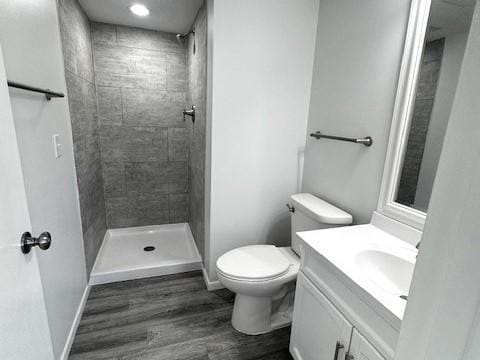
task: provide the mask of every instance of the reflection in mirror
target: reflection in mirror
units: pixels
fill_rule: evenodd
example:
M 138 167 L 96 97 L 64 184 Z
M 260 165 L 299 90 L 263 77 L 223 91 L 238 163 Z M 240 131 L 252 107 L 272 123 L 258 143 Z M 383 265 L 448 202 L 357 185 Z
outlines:
M 433 0 L 431 7 L 422 59 L 417 80 L 416 96 L 411 114 L 410 127 L 406 148 L 404 152 L 403 165 L 397 191 L 396 202 L 426 212 L 430 198 L 444 137 L 454 98 L 468 34 L 476 0 Z

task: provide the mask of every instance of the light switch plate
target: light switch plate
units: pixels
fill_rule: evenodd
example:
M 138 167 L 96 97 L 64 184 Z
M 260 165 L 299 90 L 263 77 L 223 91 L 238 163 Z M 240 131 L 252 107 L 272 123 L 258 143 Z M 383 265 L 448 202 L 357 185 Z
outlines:
M 62 155 L 62 144 L 58 141 L 60 141 L 60 137 L 59 134 L 54 134 L 53 137 L 54 150 L 55 156 L 56 158 L 60 158 Z

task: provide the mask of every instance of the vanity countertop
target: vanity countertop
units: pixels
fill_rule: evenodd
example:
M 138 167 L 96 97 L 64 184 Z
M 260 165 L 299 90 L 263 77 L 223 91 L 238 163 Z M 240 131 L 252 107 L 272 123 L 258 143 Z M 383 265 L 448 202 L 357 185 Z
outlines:
M 407 296 L 413 274 L 417 251 L 413 245 L 396 237 L 372 224 L 327 229 L 301 232 L 297 233 L 305 245 L 310 248 L 330 264 L 333 271 L 337 271 L 346 276 L 350 287 L 356 287 L 359 292 L 371 298 L 369 302 L 378 305 L 376 310 L 398 327 L 403 317 L 407 301 L 400 296 Z

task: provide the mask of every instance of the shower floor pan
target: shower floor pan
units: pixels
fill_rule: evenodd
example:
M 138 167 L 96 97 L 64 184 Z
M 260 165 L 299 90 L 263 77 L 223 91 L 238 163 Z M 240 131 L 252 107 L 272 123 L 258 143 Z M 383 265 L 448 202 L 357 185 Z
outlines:
M 92 285 L 179 273 L 201 269 L 201 258 L 196 247 L 190 228 L 186 222 L 181 224 L 172 224 L 107 230 L 106 234 L 92 270 L 90 281 Z

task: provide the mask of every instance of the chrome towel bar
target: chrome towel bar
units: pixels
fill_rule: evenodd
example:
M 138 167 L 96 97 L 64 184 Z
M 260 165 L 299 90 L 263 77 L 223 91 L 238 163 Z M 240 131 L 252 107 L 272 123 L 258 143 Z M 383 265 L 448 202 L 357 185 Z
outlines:
M 47 100 L 51 100 L 51 98 L 63 98 L 65 95 L 62 93 L 52 91 L 48 89 L 44 89 L 31 86 L 12 81 L 7 81 L 8 86 L 11 87 L 25 90 L 35 92 L 41 93 L 45 95 Z
M 373 141 L 373 139 L 369 136 L 362 138 L 350 138 L 337 136 L 327 135 L 322 134 L 320 131 L 316 131 L 315 133 L 311 133 L 310 136 L 319 139 L 323 138 L 328 139 L 343 141 L 356 143 L 361 144 L 362 144 L 368 147 L 372 145 Z

